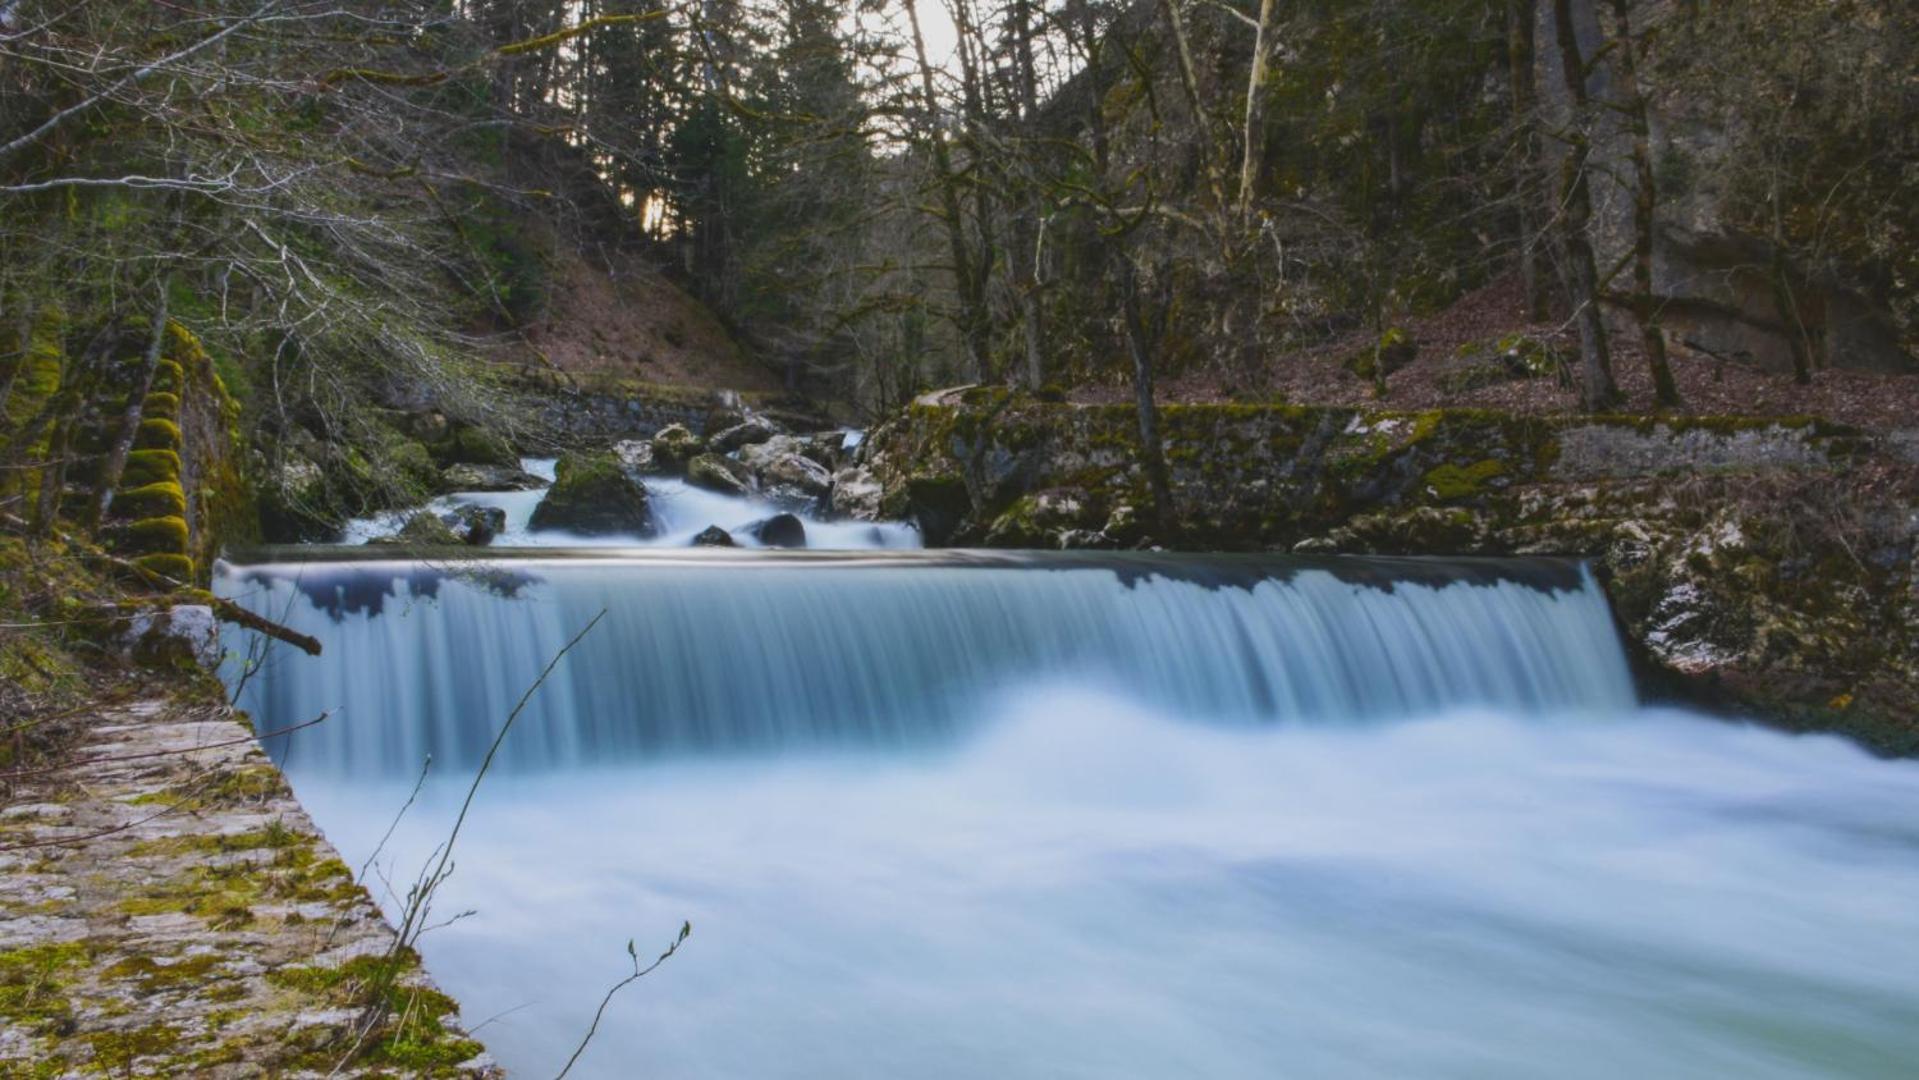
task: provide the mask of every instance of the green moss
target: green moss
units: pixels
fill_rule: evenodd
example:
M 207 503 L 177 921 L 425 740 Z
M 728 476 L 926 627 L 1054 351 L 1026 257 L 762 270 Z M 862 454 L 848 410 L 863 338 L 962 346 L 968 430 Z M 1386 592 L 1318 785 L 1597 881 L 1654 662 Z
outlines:
M 229 853 L 292 847 L 299 843 L 299 836 L 286 828 L 282 822 L 277 820 L 259 829 L 230 834 L 212 834 L 198 833 L 151 839 L 136 844 L 128 850 L 127 856 L 136 858 L 168 855 Z
M 206 982 L 220 965 L 220 958 L 211 952 L 174 958 L 164 963 L 146 955 L 130 956 L 114 963 L 101 972 L 102 977 L 110 980 L 134 982 L 139 992 L 145 994 Z
M 146 570 L 177 582 L 189 583 L 195 580 L 196 567 L 194 560 L 187 556 L 173 553 L 154 553 L 139 556 L 131 560 L 138 566 Z
M 26 335 L 24 349 L 0 348 L 0 353 L 13 353 L 16 359 L 0 365 L 0 385 L 12 380 L 0 416 L 0 432 L 13 432 L 26 425 L 51 405 L 62 387 L 65 365 L 63 312 L 57 305 L 43 307 Z M 0 495 L 18 493 L 26 496 L 25 504 L 31 506 L 38 493 L 40 470 L 0 470 Z M 31 459 L 44 457 L 49 446 L 50 429 L 44 429 L 29 447 L 10 447 L 0 438 L 0 446 L 16 457 Z
M 0 952 L 0 1016 L 10 1024 L 36 1030 L 46 1028 L 59 1029 L 71 1023 L 71 1006 L 64 992 L 69 974 L 91 962 L 91 949 L 83 942 L 64 942 L 33 945 Z
M 123 487 L 132 488 L 163 482 L 179 482 L 182 471 L 182 461 L 178 452 L 168 449 L 138 449 L 129 453 L 121 481 Z
M 518 468 L 519 457 L 507 441 L 493 432 L 473 425 L 460 425 L 453 428 L 447 437 L 429 448 L 436 463 L 442 466 L 457 463 L 486 464 Z
M 363 1008 L 373 1002 L 382 1002 L 393 1019 L 378 1041 L 368 1047 L 360 1063 L 371 1066 L 387 1065 L 429 1075 L 451 1068 L 481 1052 L 481 1045 L 448 1029 L 446 1021 L 458 1012 L 456 1003 L 444 994 L 426 987 L 406 985 L 406 976 L 418 970 L 419 958 L 410 949 L 393 956 L 375 955 L 355 957 L 336 967 L 298 966 L 280 968 L 267 975 L 268 982 L 287 990 L 320 998 L 339 1005 Z
M 153 382 L 153 389 L 155 393 L 179 394 L 183 390 L 185 383 L 183 368 L 177 361 L 163 358 L 157 365 Z
M 162 516 L 135 520 L 122 529 L 122 547 L 126 550 L 139 553 L 164 553 L 183 554 L 187 549 L 190 534 L 183 516 Z
M 180 875 L 143 884 L 118 902 L 118 911 L 133 916 L 172 913 L 198 915 L 215 928 L 230 929 L 255 921 L 255 907 L 266 902 L 298 903 L 351 901 L 362 894 L 349 869 L 337 858 L 322 856 L 311 838 L 271 827 L 225 838 L 181 838 L 157 843 L 138 852 L 135 857 L 272 850 L 271 860 L 198 861 Z M 227 799 L 213 791 L 185 797 L 185 805 L 199 807 L 220 804 Z
M 112 506 L 117 515 L 128 518 L 183 517 L 187 510 L 186 495 L 177 482 L 160 482 L 123 491 L 115 496 Z
M 181 430 L 174 421 L 160 418 L 150 418 L 142 421 L 136 432 L 134 446 L 140 449 L 163 449 L 178 452 L 182 449 L 183 441 Z
M 130 1074 L 135 1063 L 145 1058 L 169 1055 L 180 1040 L 179 1032 L 165 1023 L 156 1022 L 136 1029 L 95 1032 L 84 1035 L 84 1040 L 92 1048 L 94 1066 L 103 1071 Z
M 439 485 L 440 471 L 427 447 L 416 440 L 402 440 L 387 448 L 387 462 L 398 476 L 404 477 L 408 484 L 423 494 L 436 490 Z
M 142 404 L 142 416 L 165 419 L 178 419 L 182 399 L 177 392 L 155 391 L 147 395 Z
M 1442 465 L 1427 472 L 1422 479 L 1429 492 L 1440 501 L 1452 501 L 1472 497 L 1480 493 L 1486 482 L 1504 475 L 1507 471 L 1505 464 L 1497 460 L 1486 459 L 1464 467 L 1451 464 Z
M 40 311 L 27 335 L 24 350 L 0 369 L 0 376 L 12 379 L 12 387 L 5 404 L 6 428 L 15 429 L 30 421 L 61 387 L 65 356 L 62 338 L 65 322 L 62 309 L 49 304 Z
M 556 463 L 554 483 L 536 506 L 528 522 L 533 529 L 566 529 L 584 533 L 601 534 L 626 532 L 644 533 L 652 527 L 645 491 L 628 476 L 612 453 L 566 454 Z

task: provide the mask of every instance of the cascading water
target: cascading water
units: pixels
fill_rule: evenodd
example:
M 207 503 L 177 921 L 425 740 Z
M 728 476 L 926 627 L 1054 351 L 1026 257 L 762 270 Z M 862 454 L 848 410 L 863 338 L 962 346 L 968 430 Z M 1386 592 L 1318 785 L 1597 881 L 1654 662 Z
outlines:
M 1804 739 L 1639 706 L 1603 596 L 1576 564 L 1038 554 L 678 552 L 515 553 L 471 566 L 339 558 L 223 566 L 217 589 L 324 642 L 318 659 L 276 650 L 241 689 L 262 731 L 337 711 L 322 725 L 270 740 L 304 801 L 353 864 L 374 855 L 401 882 L 444 837 L 479 755 L 519 696 L 565 641 L 603 609 L 608 612 L 532 699 L 467 823 L 441 911 L 477 911 L 424 939 L 428 964 L 513 1072 L 551 1074 L 573 1049 L 606 988 L 630 970 L 626 941 L 663 944 L 685 918 L 697 928 L 686 950 L 616 1002 L 573 1076 L 1899 1076 L 1919 1049 L 1919 772 L 1828 739 Z M 387 830 L 429 755 L 432 778 L 389 840 Z
M 607 616 L 529 707 L 504 762 L 557 767 L 693 751 L 757 751 L 819 744 L 901 746 L 947 735 L 978 714 L 987 694 L 1011 684 L 1047 678 L 1081 680 L 1175 713 L 1215 721 L 1349 722 L 1420 715 L 1467 705 L 1523 710 L 1630 707 L 1634 694 L 1603 598 L 1578 568 L 1464 566 L 1457 581 L 1389 562 L 1312 564 L 1224 558 L 907 556 L 875 557 L 678 554 L 664 557 L 529 559 L 462 568 L 387 561 L 258 565 L 227 572 L 224 587 L 252 608 L 326 641 L 320 658 L 275 664 L 248 684 L 241 703 L 262 717 L 336 709 L 337 719 L 302 740 L 302 758 L 355 774 L 415 771 L 428 754 L 453 767 L 478 761 L 495 727 L 556 649 L 604 608 Z

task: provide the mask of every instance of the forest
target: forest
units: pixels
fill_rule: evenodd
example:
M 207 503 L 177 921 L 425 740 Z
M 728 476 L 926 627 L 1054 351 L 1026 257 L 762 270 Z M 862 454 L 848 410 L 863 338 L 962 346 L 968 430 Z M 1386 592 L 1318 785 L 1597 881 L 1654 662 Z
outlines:
M 1881 0 L 0 0 L 0 1074 L 67 1075 L 1353 1075 L 1898 1075 L 1919 1053 L 1911 837 L 1919 746 L 1919 7 Z
M 571 317 L 560 262 L 612 277 L 654 267 L 707 307 L 778 385 L 877 416 L 939 386 L 994 382 L 1059 393 L 1114 387 L 1149 402 L 1162 385 L 1229 398 L 1315 400 L 1339 394 L 1338 374 L 1298 359 L 1337 344 L 1355 369 L 1384 375 L 1408 354 L 1407 324 L 1497 283 L 1521 297 L 1483 337 L 1520 339 L 1517 372 L 1550 374 L 1587 409 L 1686 407 L 1682 376 L 1701 362 L 1789 374 L 1803 385 L 1820 369 L 1909 367 L 1914 333 L 1915 17 L 1895 3 L 1263 2 L 1257 11 L 1171 4 L 953 5 L 786 3 L 646 8 L 621 4 L 201 5 L 192 15 L 148 4 L 8 5 L 1 289 L 17 352 L 44 326 L 81 354 L 107 327 L 152 320 L 158 303 L 208 345 L 249 414 L 289 438 L 299 429 L 381 459 L 363 409 L 427 399 L 475 420 L 509 407 L 491 388 L 549 360 L 530 327 Z M 1454 372 L 1454 386 L 1497 374 Z

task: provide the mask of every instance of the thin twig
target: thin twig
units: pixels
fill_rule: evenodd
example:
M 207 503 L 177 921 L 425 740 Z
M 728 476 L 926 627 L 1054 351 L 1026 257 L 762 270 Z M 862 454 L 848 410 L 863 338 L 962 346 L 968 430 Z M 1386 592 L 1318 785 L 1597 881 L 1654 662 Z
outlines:
M 690 921 L 685 921 L 677 937 L 653 963 L 643 969 L 639 968 L 634 942 L 629 940 L 627 950 L 634 963 L 634 972 L 611 987 L 603 998 L 586 1033 L 554 1080 L 562 1080 L 575 1064 L 594 1036 L 606 1010 L 614 996 L 628 985 L 650 973 L 671 957 L 691 933 Z

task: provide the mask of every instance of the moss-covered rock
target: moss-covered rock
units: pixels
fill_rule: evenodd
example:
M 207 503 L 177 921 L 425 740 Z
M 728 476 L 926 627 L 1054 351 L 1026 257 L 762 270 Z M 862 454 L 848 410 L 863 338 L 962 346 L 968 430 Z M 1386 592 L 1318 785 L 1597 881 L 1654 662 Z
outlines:
M 684 425 L 675 423 L 659 429 L 651 441 L 651 465 L 654 470 L 669 475 L 683 474 L 691 460 L 705 450 L 704 441 Z
M 442 466 L 460 463 L 519 468 L 519 456 L 504 438 L 479 426 L 470 424 L 454 425 L 447 437 L 429 446 L 435 462 Z
M 129 454 L 121 479 L 122 486 L 126 488 L 142 487 L 156 483 L 179 483 L 181 479 L 182 463 L 180 454 L 173 449 L 136 449 Z
M 715 453 L 706 453 L 695 456 L 687 464 L 686 481 L 693 486 L 725 494 L 740 496 L 747 494 L 752 488 L 752 472 L 742 463 Z
M 186 494 L 177 482 L 160 482 L 122 491 L 113 499 L 112 506 L 115 515 L 131 519 L 161 517 L 178 517 L 184 519 L 187 509 Z
M 427 447 L 419 441 L 404 439 L 387 447 L 386 461 L 408 484 L 424 494 L 436 493 L 442 490 L 442 473 Z
M 188 584 L 194 581 L 196 576 L 196 567 L 194 561 L 188 556 L 172 553 L 154 553 L 136 557 L 133 561 L 136 566 L 174 582 Z
M 611 452 L 567 454 L 556 464 L 556 479 L 531 515 L 530 526 L 537 530 L 563 530 L 592 535 L 612 534 L 653 535 L 654 528 L 646 491 L 627 475 Z
M 171 450 L 177 453 L 183 449 L 183 437 L 179 425 L 170 419 L 151 417 L 142 421 L 137 429 L 133 446 L 139 449 L 156 449 Z
M 188 525 L 183 516 L 162 516 L 136 520 L 121 528 L 122 550 L 144 553 L 186 553 L 189 538 Z
M 179 416 L 181 405 L 181 397 L 179 391 L 161 391 L 157 390 L 148 394 L 142 404 L 142 416 L 150 418 L 175 419 Z

